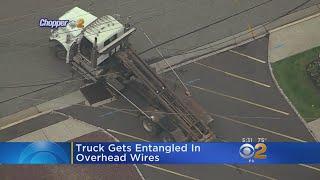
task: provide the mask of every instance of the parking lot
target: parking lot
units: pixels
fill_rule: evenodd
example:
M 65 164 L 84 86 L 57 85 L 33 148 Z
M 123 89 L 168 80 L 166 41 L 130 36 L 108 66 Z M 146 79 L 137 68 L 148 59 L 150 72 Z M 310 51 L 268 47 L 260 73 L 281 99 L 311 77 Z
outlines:
M 309 132 L 278 91 L 270 75 L 267 59 L 268 38 L 262 38 L 248 44 L 201 60 L 181 67 L 176 70 L 196 99 L 215 118 L 214 129 L 219 141 L 240 141 L 244 138 L 253 138 L 256 142 L 258 138 L 264 138 L 268 141 L 314 141 Z M 239 166 L 224 164 L 226 165 L 159 165 L 155 166 L 139 165 L 140 170 L 147 179 L 162 179 L 166 178 L 185 179 L 211 179 L 215 177 L 226 179 L 299 179 L 317 179 L 320 175 L 320 168 L 316 166 L 303 165 Z M 119 99 L 111 103 L 98 107 L 91 107 L 81 104 L 72 106 L 59 111 L 85 122 L 105 129 L 122 141 L 160 141 L 155 137 L 151 137 L 143 130 L 141 120 L 137 117 L 136 110 L 123 99 Z M 42 116 L 0 131 L 1 141 L 6 141 L 65 120 L 57 115 Z M 146 101 L 134 92 L 129 89 L 124 93 L 141 107 L 146 106 Z M 169 84 L 178 83 L 172 73 L 160 74 Z M 22 97 L 39 103 L 47 99 Z
M 215 119 L 215 133 L 221 141 L 240 141 L 244 138 L 264 138 L 268 141 L 296 141 L 300 142 L 309 141 L 314 141 L 308 130 L 286 102 L 277 89 L 270 75 L 268 65 L 266 62 L 267 58 L 268 38 L 261 38 L 251 43 L 214 56 L 209 57 L 188 65 L 176 69 L 183 80 L 191 91 L 193 96 L 198 100 Z M 61 110 L 63 112 L 91 124 L 104 128 L 112 133 L 122 141 L 159 141 L 159 139 L 149 137 L 142 127 L 141 122 L 137 117 L 135 113 L 135 109 L 127 104 L 125 100 L 121 99 L 110 104 L 95 108 L 78 105 Z M 241 167 L 230 165 L 220 166 L 190 165 L 168 166 L 159 166 L 191 177 L 203 179 L 210 179 L 213 177 L 222 177 L 225 179 L 235 178 L 240 179 L 286 179 L 290 177 L 295 177 L 289 179 L 301 179 L 308 176 L 308 179 L 318 179 L 320 172 L 319 167 L 315 166 L 297 165 L 265 166 L 241 166 Z M 170 178 L 172 173 L 160 170 L 154 171 L 149 171 L 150 167 L 142 167 L 142 172 L 147 175 L 156 179 L 161 175 L 161 180 L 166 173 Z M 145 105 L 145 101 L 131 91 L 127 91 L 127 95 L 141 106 Z M 170 72 L 161 76 L 169 82 L 174 78 Z M 186 178 L 176 174 L 175 176 L 179 176 L 183 179 Z

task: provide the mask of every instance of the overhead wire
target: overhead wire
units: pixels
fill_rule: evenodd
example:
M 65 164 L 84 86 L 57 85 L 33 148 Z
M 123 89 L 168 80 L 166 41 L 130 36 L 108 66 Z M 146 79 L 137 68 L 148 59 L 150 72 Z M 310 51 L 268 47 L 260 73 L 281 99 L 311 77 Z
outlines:
M 203 29 L 211 26 L 218 23 L 222 22 L 231 18 L 235 16 L 243 13 L 248 11 L 266 4 L 272 1 L 273 0 L 269 0 L 264 2 L 249 8 L 239 12 L 231 15 L 231 16 L 226 17 L 202 27 L 174 38 L 163 42 L 145 50 L 139 53 L 140 54 L 142 54 L 150 50 L 160 46 L 164 44 L 168 43 L 177 39 L 179 39 L 188 35 L 194 33 Z M 287 12 L 286 14 L 287 14 L 303 6 L 312 0 L 308 0 L 303 3 Z M 14 97 L 19 97 L 20 95 L 13 97 L 3 101 L 0 101 L 0 103 L 7 102 L 13 99 L 17 99 Z M 25 93 L 26 95 L 35 92 L 37 92 L 43 89 L 44 88 L 40 88 L 40 89 L 32 91 Z M 55 84 L 51 84 L 46 87 L 48 88 Z M 63 81 L 59 82 L 56 83 L 60 84 L 58 83 L 63 83 Z M 37 47 L 40 47 L 44 45 L 41 45 Z M 49 44 L 50 43 L 46 43 L 45 45 Z M 29 50 L 31 49 L 26 49 Z M 283 16 L 285 16 L 284 14 Z M 44 89 L 46 89 L 45 87 Z M 23 94 L 22 95 L 23 97 Z
M 142 51 L 142 52 L 137 53 L 140 55 L 143 54 L 148 51 L 155 48 L 168 43 L 175 40 L 179 39 L 183 37 L 194 33 L 201 30 L 209 27 L 215 24 L 222 22 L 231 18 L 235 16 L 251 10 L 266 4 L 272 1 L 273 0 L 269 0 L 251 7 L 247 9 L 241 11 L 230 16 L 223 18 L 222 19 L 209 24 L 210 25 L 203 26 L 197 29 L 179 36 L 175 38 L 168 40 Z M 312 0 L 307 0 L 295 7 L 296 8 L 291 9 L 284 14 L 278 17 L 267 23 L 267 24 L 272 22 L 278 19 L 291 13 L 310 2 Z M 32 48 L 36 48 L 41 47 L 45 45 L 47 45 L 50 43 L 46 43 Z M 201 50 L 210 48 L 213 46 L 209 46 L 202 49 L 198 49 L 195 51 L 201 51 Z M 191 53 L 193 52 L 182 52 L 184 53 L 175 54 L 178 55 Z M 29 48 L 29 49 L 24 50 L 20 51 L 17 52 L 22 52 L 30 50 L 33 50 Z M 72 31 L 68 31 L 70 32 L 64 32 L 58 34 L 60 34 L 72 32 Z M 135 24 L 142 23 L 138 21 L 138 22 L 133 23 Z M 210 42 L 206 44 L 209 44 L 213 42 Z M 36 28 L 37 27 L 33 27 L 32 29 Z M 181 50 L 184 51 L 189 51 L 187 50 Z M 79 30 L 75 30 L 73 31 L 78 31 Z M 90 36 L 93 34 L 89 34 Z M 41 39 L 38 40 L 42 40 L 42 37 Z M 128 17 L 131 15 L 127 16 Z M 102 31 L 105 32 L 107 31 Z M 232 40 L 227 40 L 230 41 Z M 1 38 L 1 34 L 0 36 Z
M 50 42 L 48 42 L 36 46 L 27 48 L 22 50 L 14 51 L 7 51 L 6 53 L 2 53 L 2 55 L 14 54 L 24 52 L 28 52 L 41 47 L 45 46 L 50 45 Z M 135 21 L 131 23 L 131 25 L 135 25 L 149 20 L 161 15 L 156 15 L 154 16 L 148 17 L 147 19 L 143 19 L 139 21 Z M 79 29 L 75 29 L 75 30 L 61 32 L 55 33 L 59 35 L 61 34 L 64 34 L 76 31 L 79 31 Z M 116 30 L 122 27 L 117 27 L 119 28 L 114 28 L 101 31 L 99 32 L 101 33 Z M 97 34 L 93 32 L 94 33 L 86 33 L 86 36 L 94 36 Z M 39 38 L 41 39 L 37 39 L 37 41 L 47 39 L 49 38 Z M 119 17 L 122 18 L 122 19 L 126 17 L 128 18 L 132 16 L 130 15 L 123 17 Z M 10 36 L 14 33 L 9 33 L 8 36 Z M 110 22 L 106 22 L 104 23 L 99 23 L 101 24 L 105 24 Z M 39 26 L 31 28 L 31 29 L 38 28 L 38 27 Z M 22 31 L 24 30 L 20 31 L 18 32 L 24 32 Z M 114 21 L 118 21 L 116 20 L 111 20 Z M 1 34 L 0 37 L 1 39 Z M 137 13 L 136 11 L 135 13 Z
M 39 28 L 39 26 L 33 26 L 35 27 L 27 28 L 29 29 L 24 28 L 20 30 L 12 32 L 6 34 L 2 34 L 1 33 L 0 38 L 10 36 L 14 34 L 27 31 L 37 29 L 35 28 Z M 143 14 L 147 13 L 144 11 L 149 10 L 151 9 L 149 8 L 144 8 L 146 9 L 139 10 L 122 17 L 121 15 L 120 17 L 121 19 L 128 18 L 132 17 L 133 15 L 141 13 Z M 86 12 L 86 13 L 75 16 L 76 17 L 80 17 L 84 15 L 91 14 L 90 12 Z M 151 18 L 151 19 L 158 16 L 162 16 L 160 15 L 164 13 L 148 17 L 147 18 L 147 19 Z M 59 34 L 69 33 L 74 31 L 78 31 L 78 29 L 75 30 L 67 31 Z M 137 21 L 137 23 L 145 22 L 147 20 L 143 19 L 145 20 Z M 170 10 L 168 11 L 171 12 L 177 9 L 178 8 L 174 8 Z M 117 18 L 116 20 L 113 21 L 117 21 Z M 113 14 L 116 15 L 118 14 Z M 110 22 L 105 22 L 108 23 Z M 43 38 L 39 39 L 40 40 Z M 103 22 L 102 24 L 104 24 Z
M 246 32 L 248 33 L 237 35 L 239 36 L 234 36 L 234 38 L 225 40 L 213 45 L 208 45 L 215 42 L 218 40 L 215 40 L 207 43 L 204 45 L 198 45 L 191 47 L 183 49 L 175 49 L 179 52 L 174 54 L 175 55 L 184 55 L 193 53 L 201 51 L 208 49 L 210 49 L 214 47 L 218 47 L 220 45 L 230 41 L 235 41 L 235 39 L 245 36 L 251 32 Z M 262 28 L 266 29 L 264 27 L 279 19 L 292 13 L 298 9 L 302 7 L 311 1 L 312 0 L 306 0 L 306 1 L 291 9 L 285 13 L 279 16 L 274 18 L 271 20 L 267 22 L 252 28 L 252 31 L 256 31 Z M 197 48 L 195 47 L 198 47 L 205 46 L 207 47 Z M 316 4 L 319 5 L 320 3 Z
M 80 78 L 77 78 L 69 80 L 65 81 L 67 80 L 59 80 L 50 82 L 34 84 L 26 84 L 14 85 L 0 86 L 0 89 L 8 89 L 23 88 L 39 86 L 50 85 L 52 84 L 64 82 L 65 83 L 77 81 L 86 80 L 86 78 L 82 77 L 78 77 Z M 109 73 L 102 75 L 98 75 L 97 78 L 103 77 L 107 77 L 110 76 L 110 77 L 115 74 L 119 74 L 119 72 L 115 72 L 113 73 Z M 86 74 L 89 73 L 88 71 Z
M 161 51 L 157 48 L 155 48 L 157 52 L 162 58 L 165 62 L 170 68 L 171 70 L 180 82 L 186 91 L 185 93 L 190 96 L 191 94 L 191 93 L 187 87 L 177 73 L 168 62 L 166 58 L 163 55 Z M 151 44 L 152 45 L 154 46 L 154 42 L 151 39 L 142 28 L 140 28 L 143 33 L 148 40 Z
M 131 114 L 132 115 L 139 116 L 139 113 L 136 112 L 141 112 L 137 109 L 121 108 L 119 108 L 105 105 L 94 107 L 89 105 L 81 104 L 72 104 L 73 106 L 90 107 L 96 108 L 99 109 L 104 109 L 115 110 L 115 112 L 113 113 L 125 111 Z M 201 113 L 207 115 L 212 115 L 216 117 L 233 117 L 237 118 L 254 119 L 277 119 L 275 120 L 283 119 L 287 119 L 283 117 L 275 117 L 261 116 L 257 117 L 253 116 L 248 116 L 232 115 L 220 114 L 209 112 L 204 112 L 206 113 Z M 157 110 L 151 111 L 153 110 L 143 110 L 144 112 L 152 114 L 159 114 L 172 115 L 176 114 L 185 115 L 198 115 L 200 114 L 192 113 L 182 113 L 168 112 L 161 110 Z M 41 98 L 30 98 L 20 97 L 20 99 L 28 100 L 32 100 L 45 102 L 49 100 Z M 63 102 L 55 101 L 55 103 L 63 105 L 70 105 L 70 104 Z M 307 117 L 310 119 L 311 119 L 311 117 Z
M 247 12 L 251 10 L 267 4 L 273 1 L 274 0 L 268 0 L 261 3 L 248 8 L 238 12 L 234 13 L 233 14 L 215 21 L 208 24 L 195 29 L 191 31 L 187 32 L 183 34 L 167 40 L 157 44 L 156 45 L 146 49 L 138 53 L 140 55 L 145 53 L 157 47 L 161 46 L 165 44 L 167 44 L 178 39 L 180 39 L 184 37 L 188 36 L 199 31 L 206 29 L 214 25 L 225 21 L 241 14 Z
M 220 20 L 215 22 L 210 25 L 211 26 L 218 23 L 225 21 L 233 17 L 249 11 L 256 8 L 266 4 L 267 3 L 272 1 L 273 0 L 269 0 L 267 1 L 266 1 L 257 5 L 253 6 L 249 8 L 239 12 L 227 17 L 223 18 Z M 35 47 L 31 47 L 33 48 L 37 48 L 50 44 L 48 43 L 44 43 L 46 44 L 42 44 Z M 15 51 L 14 53 L 19 52 L 23 52 L 31 50 L 33 50 L 29 48 L 24 50 L 19 51 Z M 133 25 L 138 23 L 145 22 L 143 21 L 136 21 L 138 22 L 134 22 Z M 176 39 L 178 39 L 182 38 L 182 35 L 181 37 L 172 39 L 171 41 L 170 39 L 170 42 Z M 194 33 L 194 31 L 187 33 L 188 35 Z M 202 29 L 207 28 L 204 26 L 202 27 L 200 28 Z M 150 50 L 155 48 L 156 47 L 152 47 L 151 49 L 149 48 Z M 107 31 L 103 31 L 101 32 L 106 32 L 110 30 L 105 30 Z M 144 53 L 138 53 L 139 55 Z M 185 36 L 187 36 L 185 35 L 187 34 L 183 35 L 183 37 Z M 43 40 L 41 39 L 43 38 L 39 39 L 39 40 Z M 210 27 L 207 25 L 206 25 L 206 26 Z M 127 16 L 128 17 L 131 15 Z M 93 34 L 88 34 L 91 35 Z M 7 54 L 9 53 L 4 53 Z M 67 31 L 66 33 L 68 33 Z M 95 35 L 94 33 L 93 35 Z M 156 46 L 158 46 L 157 44 Z

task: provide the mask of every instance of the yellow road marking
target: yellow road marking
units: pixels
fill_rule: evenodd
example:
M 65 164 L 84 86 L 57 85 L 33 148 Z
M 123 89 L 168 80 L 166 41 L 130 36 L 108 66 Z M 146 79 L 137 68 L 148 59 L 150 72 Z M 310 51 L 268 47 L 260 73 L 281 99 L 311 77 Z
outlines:
M 247 123 L 240 121 L 234 119 L 219 115 L 215 114 L 211 114 L 214 116 L 219 117 L 224 119 L 235 123 L 240 124 L 253 128 L 257 129 L 270 133 L 275 134 L 279 136 L 280 136 L 293 140 L 300 142 L 307 142 L 307 141 L 297 138 L 290 136 L 277 132 L 267 129 L 257 126 Z
M 289 113 L 279 110 L 266 106 L 259 104 L 246 100 L 232 96 L 228 95 L 208 89 L 197 86 L 192 85 L 188 84 L 188 86 L 190 86 L 196 89 L 197 89 L 207 92 L 215 94 L 221 96 L 236 100 L 252 105 L 258 107 L 270 110 L 271 111 L 277 112 L 288 116 L 289 114 Z
M 231 52 L 235 54 L 237 54 L 241 56 L 243 56 L 256 61 L 262 63 L 266 63 L 266 62 L 257 58 L 244 54 L 233 50 L 229 50 L 229 52 Z
M 220 72 L 233 77 L 244 80 L 250 82 L 251 82 L 258 85 L 270 88 L 271 86 L 267 84 L 262 83 L 254 80 L 243 77 L 235 74 L 224 71 L 213 67 L 208 65 L 197 62 L 194 62 L 194 63 L 207 68 Z
M 267 176 L 262 174 L 256 173 L 252 171 L 247 170 L 233 165 L 225 164 L 224 165 L 235 169 L 240 170 L 244 172 L 245 172 L 256 175 L 257 176 L 258 176 L 268 179 L 273 180 L 277 180 L 275 178 Z
M 144 165 L 148 167 L 149 167 L 163 171 L 179 176 L 189 179 L 195 180 L 199 180 L 200 179 L 196 178 L 186 175 L 176 172 L 160 167 L 148 164 L 142 164 Z

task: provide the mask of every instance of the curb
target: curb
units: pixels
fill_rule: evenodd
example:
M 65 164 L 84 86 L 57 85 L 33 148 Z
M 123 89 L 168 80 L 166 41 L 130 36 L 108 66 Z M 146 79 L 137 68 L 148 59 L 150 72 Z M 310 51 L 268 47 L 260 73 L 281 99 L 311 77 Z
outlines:
M 287 26 L 289 26 L 297 21 L 304 21 L 310 19 L 310 16 L 316 16 L 315 14 L 320 13 L 320 8 L 319 4 L 312 6 L 290 14 L 275 20 L 264 23 L 253 28 L 249 31 L 247 30 L 216 41 L 188 51 L 182 54 L 168 58 L 166 58 L 168 63 L 173 67 L 179 67 L 190 63 L 196 61 L 195 59 L 199 60 L 201 56 L 206 56 L 217 54 L 228 50 L 242 45 L 263 37 L 267 35 L 275 29 Z M 155 71 L 158 73 L 166 72 L 169 67 L 165 61 L 163 60 L 149 65 L 157 70 Z
M 83 102 L 85 99 L 82 95 L 80 91 L 79 90 L 74 92 L 73 92 L 55 99 L 50 100 L 41 104 L 36 105 L 13 114 L 0 118 L 0 130 L 14 125 L 20 122 L 27 121 L 30 117 L 34 117 L 43 113 L 58 109 L 64 108 L 69 106 Z
M 320 16 L 320 13 L 315 13 L 317 14 L 312 15 L 296 21 L 290 23 L 277 28 L 273 29 L 269 31 L 271 33 L 281 30 L 285 28 L 287 28 L 291 26 L 293 26 L 300 23 L 310 20 L 319 16 Z
M 307 129 L 313 138 L 318 142 L 320 142 L 320 138 L 319 140 L 316 135 L 314 133 L 309 127 L 307 123 L 302 117 L 290 100 L 285 94 L 284 92 L 278 83 L 274 75 L 273 70 L 271 64 L 271 63 L 268 58 L 268 65 L 269 69 L 272 79 L 275 84 L 277 88 L 290 106 L 294 111 L 297 116 L 298 116 L 300 120 L 304 125 Z
M 216 51 L 206 53 L 189 59 L 186 61 L 185 61 L 172 65 L 172 68 L 175 69 L 188 64 L 195 62 L 208 57 L 224 52 L 232 49 L 243 45 L 266 36 L 268 34 L 263 34 L 263 35 L 243 41 L 240 43 L 228 46 L 223 48 Z M 168 67 L 164 68 L 160 70 L 157 70 L 158 75 L 159 74 L 167 72 L 172 70 Z
M 37 107 L 34 106 L 26 109 L 2 118 L 0 118 L 0 130 L 4 129 L 5 128 L 9 127 L 15 123 L 20 122 L 21 122 L 25 119 L 29 118 L 30 117 L 34 117 L 36 115 L 41 113 Z

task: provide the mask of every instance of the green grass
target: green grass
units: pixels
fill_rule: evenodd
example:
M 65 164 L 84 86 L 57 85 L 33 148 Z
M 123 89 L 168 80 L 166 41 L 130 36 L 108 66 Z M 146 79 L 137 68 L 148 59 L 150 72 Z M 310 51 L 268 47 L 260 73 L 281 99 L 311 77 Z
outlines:
M 307 64 L 317 58 L 320 52 L 320 46 L 296 55 L 286 58 L 285 59 L 272 64 L 274 74 L 279 84 L 287 96 L 299 112 L 304 119 L 308 122 L 320 118 L 320 89 L 317 89 L 312 83 L 305 70 Z

